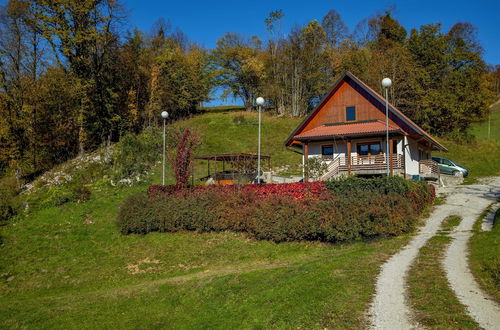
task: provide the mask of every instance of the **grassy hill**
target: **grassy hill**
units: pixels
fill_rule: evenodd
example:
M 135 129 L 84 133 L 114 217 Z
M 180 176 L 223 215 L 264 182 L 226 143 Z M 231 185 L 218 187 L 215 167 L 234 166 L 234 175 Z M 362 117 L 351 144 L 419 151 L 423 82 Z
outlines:
M 472 132 L 477 138 L 482 139 L 488 139 L 488 130 L 490 133 L 490 138 L 500 142 L 500 101 L 492 105 L 491 110 L 491 114 L 488 120 L 478 123 L 473 126 Z
M 201 234 L 189 232 L 180 233 L 121 236 L 114 222 L 118 208 L 124 197 L 147 188 L 150 183 L 160 183 L 161 166 L 157 163 L 133 185 L 110 184 L 116 170 L 102 150 L 83 159 L 76 159 L 59 166 L 36 181 L 29 193 L 22 195 L 26 210 L 0 227 L 0 328 L 137 328 L 165 327 L 180 328 L 265 328 L 274 327 L 333 328 L 364 327 L 366 322 L 365 313 L 374 290 L 374 280 L 382 262 L 407 242 L 408 236 L 375 241 L 337 245 L 309 242 L 284 243 L 278 244 L 250 239 L 244 235 L 226 232 Z M 203 143 L 197 154 L 238 152 L 256 152 L 257 114 L 237 111 L 213 111 L 173 124 L 178 127 L 191 126 L 201 135 Z M 263 116 L 263 154 L 271 154 L 273 167 L 300 162 L 300 156 L 283 148 L 283 141 L 300 120 Z M 87 201 L 72 198 L 71 190 L 76 181 L 91 192 Z M 161 143 L 161 129 L 139 138 L 149 144 Z M 152 148 L 153 156 L 160 159 L 159 149 Z M 124 149 L 121 141 L 113 150 Z M 199 163 L 200 172 L 205 171 L 205 164 Z M 125 156 L 131 156 L 129 149 L 125 148 Z M 169 170 L 168 182 L 174 182 Z
M 143 236 L 133 235 L 121 236 L 114 223 L 118 206 L 127 195 L 147 189 L 149 183 L 160 183 L 161 167 L 158 162 L 134 185 L 110 184 L 115 169 L 97 153 L 86 163 L 76 160 L 63 164 L 35 182 L 30 194 L 23 195 L 26 210 L 0 228 L 0 328 L 140 328 L 161 327 L 184 328 L 361 328 L 366 326 L 366 313 L 380 265 L 409 240 L 408 236 L 340 245 L 304 242 L 278 244 L 250 239 L 244 235 L 226 232 L 201 234 L 189 232 L 168 234 L 154 233 Z M 191 127 L 200 134 L 203 142 L 196 154 L 256 152 L 257 130 L 257 114 L 234 110 L 221 109 L 175 123 L 176 127 Z M 300 156 L 285 149 L 282 143 L 301 119 L 277 118 L 265 115 L 263 123 L 262 153 L 271 155 L 273 167 L 300 163 Z M 465 153 L 464 165 L 472 166 L 484 150 L 445 142 L 458 162 Z M 65 198 L 75 180 L 83 184 L 91 193 L 88 201 Z M 198 176 L 206 175 L 206 163 L 200 161 L 196 164 Z M 480 142 L 481 148 L 497 148 L 498 142 Z M 161 129 L 153 133 L 155 143 L 161 143 Z M 489 176 L 496 168 L 494 164 L 483 171 Z M 159 149 L 153 149 L 153 159 L 160 159 Z M 169 169 L 168 182 L 174 182 Z
M 441 141 L 450 151 L 446 153 L 435 153 L 435 154 L 455 161 L 469 169 L 470 177 L 466 179 L 465 183 L 472 183 L 478 178 L 487 176 L 500 175 L 500 103 L 496 103 L 492 108 L 490 137 L 488 140 L 488 121 L 477 123 L 472 126 L 472 132 L 476 137 L 475 141 L 468 143 L 459 142 L 448 139 L 442 139 Z
M 196 150 L 196 154 L 203 155 L 244 152 L 257 154 L 258 128 L 258 113 L 233 110 L 220 112 L 212 110 L 203 115 L 194 117 L 177 123 L 173 126 L 191 128 L 201 136 L 202 145 Z M 287 137 L 300 122 L 301 118 L 279 118 L 264 113 L 262 119 L 261 154 L 271 156 L 271 166 L 275 168 L 290 164 L 292 171 L 299 171 L 298 167 L 301 163 L 301 156 L 285 148 L 283 144 Z M 196 161 L 196 177 L 207 176 L 207 168 L 206 161 Z M 262 164 L 267 170 L 267 163 Z M 220 171 L 222 165 L 218 164 Z

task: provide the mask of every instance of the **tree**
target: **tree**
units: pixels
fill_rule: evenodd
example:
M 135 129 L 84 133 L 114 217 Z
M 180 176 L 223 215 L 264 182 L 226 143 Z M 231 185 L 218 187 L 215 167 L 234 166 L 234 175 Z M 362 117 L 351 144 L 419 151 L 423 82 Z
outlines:
M 420 31 L 412 30 L 408 44 L 409 48 L 413 55 L 415 61 L 422 67 L 422 71 L 418 78 L 423 94 L 419 110 L 416 114 L 416 121 L 425 128 L 438 135 L 452 134 L 456 136 L 467 136 L 469 127 L 473 121 L 481 119 L 487 114 L 488 94 L 487 87 L 483 83 L 486 72 L 486 67 L 482 59 L 473 27 L 469 24 L 458 23 L 446 34 L 442 33 L 439 25 L 431 25 L 421 26 Z
M 348 29 L 344 23 L 340 15 L 337 11 L 332 9 L 324 16 L 321 24 L 326 36 L 329 45 L 334 48 L 338 47 L 343 41 L 347 37 Z
M 54 54 L 64 56 L 68 63 L 71 70 L 79 80 L 79 87 L 83 91 L 79 116 L 79 149 L 81 154 L 87 149 L 91 150 L 103 142 L 111 138 L 114 116 L 112 111 L 116 96 L 111 83 L 113 79 L 108 70 L 113 62 L 114 54 L 110 54 L 117 47 L 117 36 L 113 31 L 120 18 L 119 14 L 121 8 L 117 2 L 112 0 L 83 0 L 79 1 L 65 0 L 34 0 L 38 7 L 37 19 L 44 36 L 56 51 Z
M 158 113 L 162 110 L 168 111 L 171 119 L 175 120 L 193 114 L 196 110 L 198 104 L 208 98 L 211 84 L 211 74 L 208 69 L 208 57 L 206 53 L 197 47 L 193 46 L 187 53 L 183 53 L 181 47 L 171 39 L 161 55 L 156 58 L 152 71 L 151 88 L 151 94 L 148 106 L 148 118 L 158 118 Z
M 247 110 L 253 109 L 254 100 L 260 90 L 261 84 L 265 77 L 264 62 L 261 50 L 261 41 L 256 36 L 246 39 L 238 35 L 232 33 L 228 33 L 218 40 L 216 49 L 212 53 L 213 62 L 216 68 L 215 75 L 215 80 L 217 84 L 225 89 L 225 94 L 231 94 L 242 99 Z

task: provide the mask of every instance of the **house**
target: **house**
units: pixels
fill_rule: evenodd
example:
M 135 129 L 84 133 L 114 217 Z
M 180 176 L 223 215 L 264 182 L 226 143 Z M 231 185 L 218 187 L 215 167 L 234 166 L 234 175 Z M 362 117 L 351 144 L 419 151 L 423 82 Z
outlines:
M 445 147 L 395 107 L 389 104 L 388 114 L 389 150 L 386 150 L 386 100 L 354 75 L 347 71 L 336 83 L 332 90 L 292 133 L 284 144 L 303 154 L 303 163 L 316 156 L 328 165 L 328 171 L 319 179 L 324 180 L 343 175 L 385 175 L 387 171 L 387 157 L 389 161 L 389 170 L 392 175 L 399 175 L 409 178 L 418 176 L 429 179 L 437 179 L 439 175 L 438 165 L 430 158 L 432 150 L 447 151 Z

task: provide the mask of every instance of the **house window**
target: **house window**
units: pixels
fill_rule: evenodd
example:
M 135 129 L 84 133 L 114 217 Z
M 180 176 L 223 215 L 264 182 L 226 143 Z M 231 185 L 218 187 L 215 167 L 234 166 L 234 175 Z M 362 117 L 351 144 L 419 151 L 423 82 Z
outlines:
M 355 121 L 356 119 L 356 110 L 355 106 L 348 106 L 350 107 L 346 107 L 346 121 Z
M 365 155 L 377 155 L 382 153 L 380 143 L 376 142 L 378 143 L 371 143 L 359 144 L 357 145 L 357 149 L 358 155 L 362 156 Z
M 324 157 L 329 156 L 333 156 L 333 145 L 323 145 L 322 148 L 322 156 Z

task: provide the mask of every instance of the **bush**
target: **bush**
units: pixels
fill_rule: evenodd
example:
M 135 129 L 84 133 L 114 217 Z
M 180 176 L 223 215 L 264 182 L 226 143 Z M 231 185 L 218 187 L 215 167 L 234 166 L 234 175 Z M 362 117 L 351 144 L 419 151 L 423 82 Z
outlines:
M 118 142 L 113 153 L 113 159 L 114 179 L 120 179 L 128 177 L 135 174 L 143 173 L 151 167 L 159 158 L 161 151 L 161 135 L 155 134 L 153 130 L 149 129 L 139 135 L 128 133 Z
M 336 196 L 325 189 L 322 183 L 273 185 L 221 186 L 213 186 L 179 190 L 172 186 L 151 186 L 147 194 L 134 195 L 123 202 L 117 221 L 121 232 L 125 234 L 133 233 L 144 234 L 151 231 L 170 232 L 184 230 L 207 231 L 221 231 L 228 230 L 247 233 L 256 238 L 277 242 L 303 240 L 316 240 L 330 242 L 340 242 L 384 236 L 398 235 L 413 230 L 417 219 L 426 205 L 430 204 L 433 199 L 432 191 L 426 184 L 411 182 L 406 183 L 394 180 L 372 182 L 367 179 L 348 179 L 328 184 L 336 191 L 344 192 Z M 367 189 L 363 189 L 362 181 Z
M 150 232 L 159 230 L 159 219 L 155 217 L 154 207 L 155 203 L 146 195 L 142 193 L 137 193 L 126 198 L 121 206 L 119 210 L 117 221 L 118 226 L 122 234 L 131 234 L 129 233 L 145 234 Z
M 425 183 L 414 181 L 410 181 L 398 176 L 392 176 L 388 177 L 370 178 L 353 177 L 343 178 L 331 180 L 325 183 L 325 186 L 336 195 L 341 196 L 339 195 L 355 194 L 361 192 L 369 192 L 386 194 L 390 193 L 407 194 L 410 188 L 414 185 L 422 184 L 426 185 Z
M 275 184 L 257 185 L 247 184 L 249 185 L 200 186 L 192 187 L 188 189 L 183 189 L 176 185 L 170 185 L 166 186 L 158 185 L 153 185 L 148 188 L 148 195 L 151 197 L 158 196 L 162 194 L 173 195 L 185 194 L 189 192 L 203 193 L 204 192 L 213 191 L 219 194 L 222 193 L 236 193 L 241 191 L 247 194 L 253 193 L 260 198 L 265 198 L 271 196 L 279 196 L 298 200 L 302 200 L 306 199 L 311 200 L 326 198 L 328 194 L 328 190 L 324 186 L 323 182 L 311 182 L 309 183 L 297 183 Z

